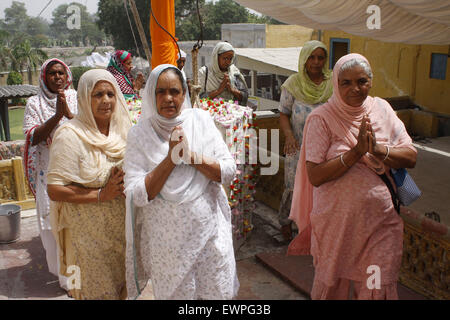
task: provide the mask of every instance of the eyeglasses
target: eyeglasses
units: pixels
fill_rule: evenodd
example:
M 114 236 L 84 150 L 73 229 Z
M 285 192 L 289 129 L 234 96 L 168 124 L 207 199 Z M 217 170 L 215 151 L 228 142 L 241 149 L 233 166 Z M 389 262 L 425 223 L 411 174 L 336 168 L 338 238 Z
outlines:
M 233 60 L 234 56 L 230 57 L 223 57 L 219 56 L 219 60 L 220 59 L 227 61 L 231 61 L 230 62 Z

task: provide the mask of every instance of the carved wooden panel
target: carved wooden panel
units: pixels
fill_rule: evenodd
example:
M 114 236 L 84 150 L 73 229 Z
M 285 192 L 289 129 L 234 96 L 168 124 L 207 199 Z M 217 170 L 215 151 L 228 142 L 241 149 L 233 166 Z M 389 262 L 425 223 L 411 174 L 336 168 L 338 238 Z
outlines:
M 16 194 L 16 190 L 12 160 L 0 160 L 0 203 L 2 203 L 16 200 L 17 196 Z
M 0 203 L 8 203 L 20 205 L 23 210 L 35 208 L 35 203 L 34 198 L 25 182 L 24 172 L 22 158 L 20 157 L 16 157 L 6 160 L 0 160 Z
M 439 299 L 450 300 L 450 244 L 447 238 L 433 235 L 432 233 L 423 231 L 421 227 L 412 224 L 405 221 L 404 234 L 404 244 L 401 271 L 400 274 L 400 282 L 414 290 L 432 299 Z

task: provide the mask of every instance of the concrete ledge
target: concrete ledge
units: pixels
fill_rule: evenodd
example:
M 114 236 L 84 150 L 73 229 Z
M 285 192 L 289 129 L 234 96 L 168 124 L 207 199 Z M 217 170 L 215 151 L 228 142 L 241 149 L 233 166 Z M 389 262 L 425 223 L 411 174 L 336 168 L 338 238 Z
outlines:
M 438 118 L 434 115 L 428 112 L 417 110 L 412 110 L 411 127 L 411 132 L 415 135 L 431 138 L 437 137 L 438 135 L 439 122 Z
M 405 109 L 396 111 L 395 112 L 400 119 L 404 123 L 405 127 L 409 134 L 410 132 L 411 134 L 411 127 L 412 111 L 414 110 L 408 109 Z

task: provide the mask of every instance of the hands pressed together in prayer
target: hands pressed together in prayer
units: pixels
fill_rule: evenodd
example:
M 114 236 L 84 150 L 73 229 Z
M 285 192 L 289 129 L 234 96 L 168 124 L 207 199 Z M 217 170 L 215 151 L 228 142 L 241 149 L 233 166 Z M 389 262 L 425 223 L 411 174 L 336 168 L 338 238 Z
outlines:
M 55 115 L 50 118 L 36 129 L 33 137 L 32 146 L 36 145 L 43 141 L 45 141 L 49 138 L 52 131 L 58 124 L 60 120 L 64 117 L 71 119 L 74 117 L 69 108 L 67 103 L 65 94 L 63 89 L 58 89 L 57 97 L 56 110 Z
M 64 91 L 63 89 L 59 89 L 58 91 L 56 109 L 56 114 L 59 119 L 63 118 L 64 116 L 69 119 L 73 119 L 73 115 L 70 110 L 67 103 Z
M 112 200 L 120 196 L 125 197 L 124 190 L 124 177 L 125 173 L 122 169 L 117 167 L 112 167 L 111 174 L 105 186 L 99 191 L 98 198 L 99 202 Z
M 180 164 L 183 161 L 188 164 L 193 162 L 194 153 L 190 151 L 188 142 L 183 130 L 179 125 L 172 130 L 171 136 L 169 142 L 169 150 L 168 154 L 172 162 L 176 165 Z
M 144 81 L 144 77 L 142 73 L 140 71 L 137 76 L 135 81 L 134 82 L 134 88 L 132 88 L 136 91 L 138 91 L 143 87 Z
M 387 153 L 387 147 L 381 145 L 376 142 L 375 132 L 373 130 L 372 125 L 368 116 L 369 115 L 365 115 L 362 120 L 360 127 L 359 133 L 357 138 L 358 142 L 354 149 L 359 156 L 363 156 L 367 152 L 379 158 L 383 159 Z
M 218 89 L 219 93 L 218 91 L 219 94 L 223 92 L 225 89 L 229 89 L 227 90 L 231 91 L 231 85 L 230 81 L 229 76 L 226 72 L 224 75 L 224 78 L 221 83 Z
M 381 160 L 386 160 L 387 151 L 387 147 L 377 143 L 374 131 L 368 115 L 365 115 L 362 120 L 357 139 L 357 143 L 355 147 L 335 158 L 319 164 L 307 161 L 306 166 L 310 183 L 317 187 L 326 182 L 337 179 L 347 172 L 347 170 L 360 160 L 367 152 Z M 386 164 L 390 165 L 393 163 L 388 160 Z
M 183 162 L 194 167 L 205 175 L 205 176 L 214 181 L 221 182 L 221 175 L 220 164 L 214 159 L 206 156 L 202 154 L 198 154 L 190 150 L 188 142 L 183 130 L 179 125 L 172 130 L 171 138 L 169 142 L 169 149 L 168 156 L 171 160 L 174 166 L 179 164 Z
M 224 73 L 224 78 L 221 83 L 214 96 L 216 96 L 220 94 L 225 90 L 227 90 L 233 94 L 235 98 L 240 99 L 240 94 L 241 94 L 239 90 L 235 88 L 231 85 L 231 81 L 229 76 L 228 73 Z

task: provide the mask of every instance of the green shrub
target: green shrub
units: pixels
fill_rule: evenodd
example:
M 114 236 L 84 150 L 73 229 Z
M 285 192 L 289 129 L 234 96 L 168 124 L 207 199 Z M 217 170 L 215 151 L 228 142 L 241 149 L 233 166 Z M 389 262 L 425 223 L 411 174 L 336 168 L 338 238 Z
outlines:
M 87 71 L 94 68 L 88 67 L 70 67 L 71 70 L 73 78 L 73 86 L 75 90 L 77 90 L 80 77 Z
M 7 80 L 7 84 L 10 85 L 19 85 L 23 84 L 23 80 L 21 74 L 15 71 L 11 71 L 8 76 Z M 13 98 L 12 101 L 12 105 L 19 105 L 24 102 L 19 98 Z
M 7 84 L 10 85 L 19 85 L 23 83 L 23 80 L 21 74 L 15 71 L 11 71 L 8 76 L 7 80 Z

